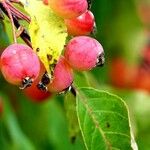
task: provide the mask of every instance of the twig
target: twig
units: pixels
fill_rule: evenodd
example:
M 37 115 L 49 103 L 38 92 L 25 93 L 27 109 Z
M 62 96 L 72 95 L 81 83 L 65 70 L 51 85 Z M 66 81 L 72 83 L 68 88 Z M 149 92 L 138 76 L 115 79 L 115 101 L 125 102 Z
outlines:
M 22 6 L 24 5 L 19 1 L 21 0 L 9 0 L 10 2 L 18 4 Z
M 28 46 L 32 47 L 30 40 L 30 37 L 26 30 L 24 28 L 24 30 L 20 35 L 20 36 Z M 14 22 L 15 25 L 17 29 L 21 26 L 17 18 L 13 15 L 12 15 Z M 2 3 L 0 3 L 0 7 L 3 12 L 8 16 L 8 12 L 6 11 L 5 7 L 3 7 Z
M 8 14 L 8 18 L 9 16 L 12 27 L 13 37 L 14 43 L 17 43 L 16 32 L 16 31 L 13 18 L 12 15 L 12 14 L 8 6 L 5 1 L 3 1 L 1 2 L 3 6 L 7 12 Z
M 27 21 L 29 24 L 31 20 L 29 16 L 26 15 L 13 6 L 8 0 L 7 2 L 6 2 L 8 6 L 11 11 L 15 16 Z

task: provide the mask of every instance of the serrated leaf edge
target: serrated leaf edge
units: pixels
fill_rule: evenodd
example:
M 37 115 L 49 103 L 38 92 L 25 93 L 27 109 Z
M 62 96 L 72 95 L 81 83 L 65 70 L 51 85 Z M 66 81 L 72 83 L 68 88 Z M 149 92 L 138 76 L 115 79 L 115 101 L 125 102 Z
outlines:
M 90 89 L 95 91 L 100 92 L 106 93 L 111 96 L 115 97 L 121 101 L 124 105 L 127 111 L 128 120 L 129 124 L 130 132 L 131 137 L 130 137 L 126 135 L 126 137 L 130 138 L 131 139 L 130 143 L 131 141 L 131 148 L 134 150 L 138 150 L 138 148 L 136 142 L 135 142 L 131 127 L 131 122 L 130 120 L 128 107 L 124 100 L 123 99 L 116 95 L 103 90 L 93 89 L 95 88 L 89 87 L 82 87 L 77 89 L 77 94 L 78 92 L 78 90 L 87 89 L 91 90 Z M 89 150 L 85 139 L 84 136 L 84 134 L 82 130 L 79 117 L 78 109 L 77 105 L 78 107 L 78 101 L 76 97 L 76 108 L 78 120 L 79 125 L 80 129 L 84 142 L 86 149 Z M 109 145 L 109 143 L 108 143 L 106 138 L 104 134 L 103 133 L 102 129 L 100 128 L 99 130 L 101 134 L 105 141 L 105 143 Z M 99 128 L 99 125 L 96 120 L 94 116 L 94 119 L 92 116 L 93 123 L 94 121 L 95 126 Z M 91 110 L 87 108 L 88 106 L 87 107 L 85 106 L 87 109 L 87 112 L 88 110 L 90 114 L 91 112 L 90 113 Z M 115 148 L 116 150 L 119 148 L 112 147 L 108 149 L 112 150 L 110 149 L 114 148 L 113 149 Z M 86 104 L 84 103 L 83 103 L 84 105 Z

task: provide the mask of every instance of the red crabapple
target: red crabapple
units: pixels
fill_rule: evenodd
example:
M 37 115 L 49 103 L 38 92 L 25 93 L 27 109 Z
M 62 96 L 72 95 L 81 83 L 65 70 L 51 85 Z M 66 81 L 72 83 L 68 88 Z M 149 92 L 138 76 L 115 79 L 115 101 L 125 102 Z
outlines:
M 134 76 L 134 68 L 129 67 L 125 60 L 123 58 L 119 57 L 120 58 L 116 58 L 112 60 L 110 67 L 109 71 L 110 69 L 110 72 L 109 72 L 111 83 L 115 86 L 121 88 L 128 88 L 132 85 L 130 85 L 133 80 L 132 77 L 134 78 L 135 74 Z M 129 74 L 130 71 L 130 76 Z
M 94 21 L 94 16 L 91 11 L 86 11 L 86 12 L 79 16 L 79 17 L 71 19 L 67 19 L 66 18 L 65 23 L 67 27 L 67 29 L 69 34 L 74 36 L 81 35 L 87 35 L 91 33 L 93 31 L 94 27 L 95 19 Z
M 51 8 L 54 12 L 55 13 L 59 16 L 65 19 L 70 18 L 75 18 L 81 15 L 82 14 L 87 10 L 88 6 L 87 0 L 49 0 L 49 4 Z
M 72 68 L 79 71 L 85 71 L 90 70 L 96 66 L 100 66 L 104 64 L 104 53 L 103 48 L 100 43 L 96 40 L 90 37 L 84 36 L 80 36 L 73 38 L 67 45 L 65 49 L 65 50 L 64 54 L 66 59 Z
M 46 70 L 43 64 L 41 62 L 40 68 L 40 72 L 38 77 L 32 84 L 29 88 L 24 89 L 24 91 L 25 95 L 31 99 L 32 101 L 37 102 L 42 102 L 46 100 L 46 99 L 51 97 L 53 95 L 49 92 L 43 91 L 39 89 L 38 88 L 37 86 L 41 79 L 43 74 L 44 74 Z
M 3 51 L 3 52 L 1 56 L 1 69 L 2 73 L 7 81 L 13 84 L 18 85 L 22 84 L 22 88 L 24 88 L 30 86 L 34 79 L 36 79 L 39 73 L 40 69 L 40 63 L 38 58 L 31 48 L 26 45 L 20 44 L 13 44 L 9 46 Z
M 134 78 L 133 87 L 136 89 L 144 90 L 150 92 L 150 72 L 147 72 L 149 71 L 144 69 L 146 68 L 142 68 L 140 66 L 137 70 L 137 73 L 135 77 Z
M 37 84 L 38 84 L 40 80 L 35 80 L 32 85 L 28 88 L 27 87 L 24 91 L 25 95 L 31 99 L 32 101 L 37 102 L 42 102 L 46 100 L 48 98 L 52 96 L 53 95 L 49 92 L 44 91 L 40 90 L 37 88 Z
M 65 58 L 61 56 L 56 66 L 55 67 L 54 71 L 53 78 L 52 82 L 48 85 L 48 90 L 51 92 L 61 92 L 66 89 L 72 84 L 73 80 L 73 73 L 72 69 L 65 59 Z

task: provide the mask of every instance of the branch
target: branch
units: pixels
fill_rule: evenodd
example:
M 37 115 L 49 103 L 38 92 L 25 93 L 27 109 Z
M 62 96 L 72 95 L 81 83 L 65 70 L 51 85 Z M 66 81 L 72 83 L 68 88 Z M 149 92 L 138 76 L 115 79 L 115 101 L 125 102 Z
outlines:
M 12 14 L 8 6 L 5 1 L 2 1 L 1 3 L 5 9 L 9 18 L 10 18 L 10 20 L 12 27 L 12 31 L 13 35 L 14 43 L 17 43 L 16 32 L 16 31 L 13 18 L 12 15 Z
M 14 15 L 19 18 L 25 20 L 26 20 L 29 24 L 31 20 L 29 16 L 26 15 L 13 6 L 8 0 L 7 2 L 6 2 L 9 8 Z
M 32 47 L 30 40 L 30 37 L 26 30 L 24 29 L 20 35 L 20 36 L 28 46 Z M 21 26 L 16 16 L 12 15 L 14 22 L 15 27 L 16 27 L 18 30 L 20 26 Z M 0 3 L 0 7 L 3 12 L 4 12 L 9 18 L 8 13 L 4 7 L 3 6 L 1 2 Z

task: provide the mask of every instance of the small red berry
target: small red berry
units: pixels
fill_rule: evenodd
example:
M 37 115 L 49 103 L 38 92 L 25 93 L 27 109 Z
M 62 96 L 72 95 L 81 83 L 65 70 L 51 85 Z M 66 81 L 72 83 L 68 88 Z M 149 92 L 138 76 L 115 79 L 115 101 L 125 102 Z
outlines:
M 54 76 L 52 81 L 48 86 L 48 90 L 51 92 L 60 92 L 66 89 L 72 84 L 73 80 L 73 73 L 72 69 L 67 62 L 64 57 L 61 56 L 54 70 Z
M 51 97 L 53 95 L 49 92 L 43 91 L 38 89 L 37 87 L 37 83 L 38 84 L 40 80 L 37 80 L 33 82 L 32 86 L 30 86 L 30 87 L 25 89 L 24 91 L 25 95 L 31 99 L 32 101 L 37 102 L 42 102 Z
M 127 86 L 129 79 L 128 81 L 129 75 L 128 73 L 129 67 L 126 62 L 123 58 L 116 58 L 112 60 L 110 68 L 110 72 L 109 72 L 111 83 L 115 86 L 121 88 L 127 88 Z
M 138 68 L 137 73 L 134 79 L 134 88 L 137 89 L 144 90 L 150 92 L 150 72 L 146 70 L 143 68 Z
M 22 84 L 23 88 L 30 86 L 34 79 L 36 79 L 39 73 L 40 69 L 40 64 L 39 60 L 37 56 L 30 47 L 27 46 L 22 44 L 12 44 L 5 49 L 1 56 L 1 69 L 2 73 L 7 81 L 13 84 L 18 85 Z
M 67 19 L 65 20 L 65 24 L 66 24 L 69 35 L 77 36 L 78 35 L 87 35 L 91 33 L 93 31 L 94 27 L 95 19 L 94 21 L 94 16 L 91 11 L 86 11 L 86 12 L 79 16 L 79 17 L 71 19 Z
M 31 99 L 32 101 L 37 102 L 42 102 L 51 97 L 53 95 L 49 92 L 43 91 L 39 89 L 38 88 L 37 86 L 41 79 L 43 74 L 44 74 L 46 70 L 43 64 L 41 62 L 40 72 L 38 77 L 29 88 L 24 89 L 24 91 L 25 95 Z
M 80 71 L 85 71 L 90 70 L 96 66 L 98 66 L 103 65 L 104 61 L 104 53 L 103 48 L 100 43 L 96 40 L 90 37 L 84 36 L 80 36 L 73 38 L 67 45 L 65 49 L 65 53 L 64 54 L 66 59 L 72 68 L 77 70 Z
M 88 6 L 87 0 L 49 0 L 49 4 L 52 10 L 59 16 L 65 19 L 70 18 L 75 18 L 79 16 L 85 12 L 87 10 Z

